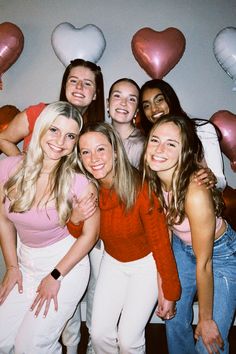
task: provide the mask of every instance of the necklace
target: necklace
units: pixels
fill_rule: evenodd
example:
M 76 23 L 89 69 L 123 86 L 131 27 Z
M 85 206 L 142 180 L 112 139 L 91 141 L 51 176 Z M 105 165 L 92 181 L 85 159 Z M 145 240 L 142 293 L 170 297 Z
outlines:
M 135 129 L 135 127 L 132 127 L 132 129 L 129 133 L 123 140 L 125 140 L 129 138 L 133 133 Z

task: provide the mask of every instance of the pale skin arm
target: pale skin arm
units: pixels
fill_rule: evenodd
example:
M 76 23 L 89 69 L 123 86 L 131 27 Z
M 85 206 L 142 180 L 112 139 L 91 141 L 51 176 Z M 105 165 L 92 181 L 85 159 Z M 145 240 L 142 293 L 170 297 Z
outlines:
M 100 210 L 97 208 L 93 215 L 84 221 L 83 229 L 80 236 L 66 254 L 55 267 L 58 269 L 63 276 L 66 276 L 69 272 L 92 248 L 96 242 L 99 236 L 100 222 Z M 46 317 L 50 306 L 51 301 L 53 301 L 55 310 L 56 312 L 58 310 L 58 306 L 57 295 L 60 288 L 60 281 L 56 280 L 49 274 L 40 282 L 37 291 L 37 295 L 31 307 L 31 311 L 35 310 L 35 317 L 37 317 L 42 309 L 43 313 L 43 316 Z M 97 191 L 94 185 L 93 193 L 97 196 Z M 90 187 L 89 187 L 91 192 L 91 185 Z
M 0 242 L 4 260 L 6 267 L 6 272 L 3 279 L 2 283 L 0 285 L 0 305 L 3 303 L 16 284 L 18 286 L 18 290 L 21 294 L 23 292 L 22 279 L 22 275 L 19 269 L 18 265 L 16 247 L 16 231 L 14 226 L 11 222 L 7 217 L 5 213 L 3 202 L 3 197 L 2 184 L 0 187 Z
M 213 282 L 212 259 L 213 245 L 215 234 L 215 216 L 211 192 L 203 186 L 198 186 L 194 183 L 191 183 L 186 196 L 185 211 L 190 223 L 192 242 L 193 249 L 196 257 L 196 278 L 198 295 L 199 313 L 199 318 L 195 333 L 195 338 L 197 339 L 201 336 L 204 344 L 209 354 L 219 354 L 219 348 L 223 348 L 223 341 L 217 325 L 212 318 L 213 306 Z
M 26 111 L 25 111 L 18 113 L 14 118 L 9 124 L 7 128 L 0 133 L 0 151 L 1 151 L 8 156 L 15 156 L 21 153 L 19 149 L 16 145 L 17 143 L 26 137 L 29 133 L 28 119 L 27 118 Z

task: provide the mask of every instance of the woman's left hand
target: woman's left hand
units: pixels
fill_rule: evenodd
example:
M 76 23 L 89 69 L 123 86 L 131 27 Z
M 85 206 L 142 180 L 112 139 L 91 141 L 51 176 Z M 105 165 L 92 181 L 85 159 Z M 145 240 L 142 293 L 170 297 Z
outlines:
M 58 310 L 58 306 L 57 295 L 60 288 L 60 281 L 56 280 L 49 274 L 49 275 L 44 278 L 40 283 L 37 289 L 37 295 L 31 307 L 32 312 L 35 308 L 36 309 L 35 313 L 35 317 L 37 317 L 44 306 L 43 318 L 44 317 L 46 317 L 50 306 L 51 301 L 53 300 L 54 304 L 54 308 L 56 312 Z
M 195 180 L 197 184 L 201 185 L 205 184 L 207 189 L 209 189 L 215 186 L 217 182 L 217 180 L 214 174 L 211 170 L 212 169 L 206 168 L 201 168 L 195 175 Z
M 220 333 L 215 321 L 211 320 L 203 320 L 199 321 L 195 330 L 195 339 L 198 340 L 200 336 L 209 354 L 220 354 L 219 348 L 223 350 L 224 344 L 223 340 Z
M 158 305 L 156 311 L 155 310 L 156 315 L 165 320 L 169 320 L 173 318 L 175 316 L 176 312 L 176 302 L 174 301 L 170 301 L 163 298 L 161 302 L 159 301 L 158 300 Z

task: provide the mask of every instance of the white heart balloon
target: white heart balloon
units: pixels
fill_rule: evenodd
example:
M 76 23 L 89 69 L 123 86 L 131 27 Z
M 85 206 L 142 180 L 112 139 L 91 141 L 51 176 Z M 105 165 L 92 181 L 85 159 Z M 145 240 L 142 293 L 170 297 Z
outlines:
M 229 76 L 234 80 L 234 81 L 236 85 L 236 28 L 234 27 L 226 27 L 218 33 L 214 41 L 213 48 L 214 54 L 216 58 L 216 59 L 220 65 Z M 236 87 L 234 87 L 233 90 L 236 91 Z
M 96 26 L 92 24 L 89 24 L 79 28 L 74 27 L 72 24 L 65 22 L 58 25 L 52 32 L 51 41 L 54 51 L 58 58 L 65 66 L 69 65 L 71 60 L 78 58 L 90 61 L 96 63 L 101 57 L 105 49 L 106 45 L 105 37 L 100 29 Z

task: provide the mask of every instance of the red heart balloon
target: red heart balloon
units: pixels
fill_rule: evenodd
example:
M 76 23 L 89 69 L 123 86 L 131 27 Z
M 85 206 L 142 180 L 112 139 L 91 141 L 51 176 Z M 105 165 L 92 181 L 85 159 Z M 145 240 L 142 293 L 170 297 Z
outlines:
M 23 33 L 21 31 L 17 26 L 9 22 L 5 22 L 0 24 L 0 75 L 7 71 L 10 66 L 15 62 L 21 53 L 23 49 L 24 41 Z
M 234 172 L 236 172 L 236 115 L 226 110 L 220 110 L 213 114 L 210 120 L 217 126 L 221 133 L 222 137 L 222 139 L 220 139 L 220 145 L 223 152 L 230 160 L 231 162 L 231 167 Z
M 225 203 L 225 207 L 226 207 L 223 213 L 223 217 L 229 222 L 232 227 L 236 230 L 236 217 L 235 219 L 236 211 L 236 190 L 229 186 L 227 186 L 224 191 L 223 194 L 223 198 Z
M 151 78 L 157 78 L 162 79 L 178 62 L 181 58 L 184 52 L 186 40 L 182 32 L 175 28 L 171 27 L 159 32 L 154 30 L 150 28 L 143 28 L 136 32 L 132 39 L 131 44 L 132 51 L 135 58 L 139 64 L 146 72 Z

